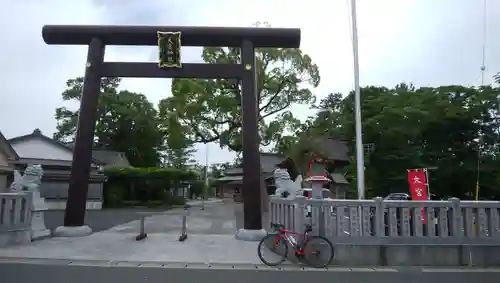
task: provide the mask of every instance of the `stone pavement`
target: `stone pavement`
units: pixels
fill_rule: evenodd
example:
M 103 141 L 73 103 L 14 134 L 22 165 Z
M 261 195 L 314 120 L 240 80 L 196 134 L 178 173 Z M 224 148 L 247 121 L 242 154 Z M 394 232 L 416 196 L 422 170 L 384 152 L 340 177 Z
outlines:
M 182 209 L 168 210 L 165 215 L 158 215 L 147 218 L 145 228 L 148 237 L 142 241 L 134 241 L 139 229 L 139 220 L 116 226 L 106 231 L 95 233 L 89 236 L 80 238 L 52 238 L 40 241 L 36 241 L 24 246 L 14 246 L 0 249 L 0 258 L 37 258 L 83 260 L 143 261 L 201 263 L 236 263 L 259 264 L 260 262 L 257 256 L 257 243 L 238 241 L 233 237 L 241 220 L 235 220 L 242 218 L 242 211 L 241 204 L 233 204 L 212 203 L 207 205 L 204 211 L 197 207 L 191 208 L 188 220 L 188 239 L 184 242 L 178 241 L 182 225 Z
M 188 234 L 234 235 L 237 230 L 238 223 L 242 222 L 243 214 L 238 212 L 242 209 L 239 208 L 240 204 L 228 203 L 207 203 L 205 210 L 201 210 L 199 202 L 194 204 L 197 204 L 189 209 L 188 224 Z M 183 209 L 175 209 L 165 212 L 165 215 L 156 215 L 146 218 L 145 223 L 145 230 L 147 234 L 156 233 L 173 233 L 179 236 L 182 226 L 182 219 Z M 125 233 L 138 233 L 141 221 L 137 220 L 113 227 L 107 231 Z M 241 218 L 241 221 L 237 221 L 236 218 Z
M 34 242 L 31 245 L 5 248 L 0 249 L 0 258 L 36 258 L 82 260 L 134 261 L 204 263 L 260 263 L 257 254 L 257 242 L 243 242 L 235 240 L 233 235 L 190 235 L 186 241 L 182 242 L 178 241 L 179 234 L 167 233 L 156 233 L 148 234 L 148 238 L 142 241 L 135 241 L 136 233 L 129 233 L 108 231 L 93 234 L 89 236 L 80 238 L 55 238 Z
M 138 219 L 137 214 L 139 211 L 143 212 L 147 211 L 156 212 L 166 210 L 163 208 L 149 208 L 130 207 L 126 208 L 109 209 L 95 210 L 90 210 L 86 212 L 85 221 L 85 225 L 92 227 L 93 232 L 98 232 L 110 229 L 115 226 L 123 224 Z M 64 221 L 64 210 L 49 210 L 44 213 L 45 226 L 52 231 L 58 227 L 63 225 Z M 202 202 L 198 200 L 189 200 L 188 204 L 192 206 L 201 206 Z M 219 199 L 210 199 L 204 202 L 208 205 L 223 202 Z

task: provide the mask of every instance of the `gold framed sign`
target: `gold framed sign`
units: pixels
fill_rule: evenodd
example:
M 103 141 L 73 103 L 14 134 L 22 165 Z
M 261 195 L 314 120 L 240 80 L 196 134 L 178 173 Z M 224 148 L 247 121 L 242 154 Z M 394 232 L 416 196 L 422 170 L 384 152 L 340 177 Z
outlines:
M 165 32 L 157 31 L 158 46 L 159 52 L 159 62 L 158 64 L 159 68 L 182 68 L 181 57 L 181 52 L 180 54 L 181 46 L 181 32 Z

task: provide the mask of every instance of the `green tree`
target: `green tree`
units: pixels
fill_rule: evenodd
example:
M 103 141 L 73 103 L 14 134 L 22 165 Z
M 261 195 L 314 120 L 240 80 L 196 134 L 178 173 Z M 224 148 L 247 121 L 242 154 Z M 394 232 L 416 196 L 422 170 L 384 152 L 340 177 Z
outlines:
M 187 138 L 186 133 L 185 127 L 180 124 L 176 116 L 172 115 L 168 117 L 168 120 L 163 124 L 168 130 L 166 136 L 166 144 L 165 157 L 167 166 L 179 169 L 185 169 L 191 164 L 196 162 L 193 155 L 197 151 L 194 146 L 194 144 L 191 140 Z
M 97 148 L 102 148 L 124 152 L 131 165 L 141 167 L 156 166 L 159 161 L 159 152 L 162 148 L 164 135 L 160 128 L 156 110 L 143 94 L 117 90 L 120 82 L 119 78 L 103 78 L 101 82 L 101 89 L 97 114 L 94 145 Z M 54 138 L 63 142 L 74 142 L 79 110 L 73 111 L 65 107 L 58 107 L 55 112 L 55 117 L 57 121 L 57 132 L 54 134 Z M 80 101 L 83 84 L 83 77 L 67 80 L 66 89 L 62 94 L 63 101 Z
M 474 191 L 479 163 L 481 195 L 500 197 L 500 192 L 494 182 L 499 179 L 498 170 L 500 113 L 498 97 L 500 89 L 489 86 L 479 87 L 450 86 L 417 88 L 410 84 L 401 84 L 393 88 L 367 86 L 361 89 L 362 105 L 363 143 L 375 145 L 368 158 L 365 154 L 365 165 L 366 187 L 371 189 L 367 196 L 385 195 L 393 191 L 403 192 L 408 191 L 406 169 L 421 168 L 437 168 L 429 172 L 431 192 L 441 197 L 452 196 L 462 198 Z M 281 147 L 299 142 L 301 135 L 307 137 L 306 142 L 316 135 L 326 134 L 348 140 L 354 163 L 346 169 L 354 190 L 356 186 L 355 141 L 353 92 L 343 97 L 339 94 L 330 94 L 316 105 L 321 111 L 303 123 L 298 132 L 281 143 Z
M 218 140 L 221 147 L 227 147 L 234 151 L 241 151 L 241 128 L 242 124 L 240 88 L 237 80 L 217 79 L 211 80 L 189 79 L 174 79 L 172 85 L 172 96 L 161 101 L 159 107 L 162 118 L 174 115 L 178 117 L 180 124 L 188 129 L 188 135 L 193 142 L 210 143 Z M 320 80 L 318 67 L 314 64 L 309 56 L 303 53 L 298 49 L 287 49 L 265 48 L 256 50 L 258 83 L 259 121 L 261 141 L 261 145 L 267 145 L 278 139 L 285 129 L 295 127 L 299 122 L 288 109 L 293 104 L 312 104 L 316 98 L 308 87 L 316 87 Z M 235 64 L 240 61 L 239 48 L 204 48 L 202 57 L 205 63 L 220 63 Z
M 231 165 L 229 162 L 224 162 L 226 163 L 216 164 L 212 164 L 210 167 L 210 168 L 209 172 L 212 178 L 217 179 L 223 176 L 225 170 L 226 170 L 233 167 Z

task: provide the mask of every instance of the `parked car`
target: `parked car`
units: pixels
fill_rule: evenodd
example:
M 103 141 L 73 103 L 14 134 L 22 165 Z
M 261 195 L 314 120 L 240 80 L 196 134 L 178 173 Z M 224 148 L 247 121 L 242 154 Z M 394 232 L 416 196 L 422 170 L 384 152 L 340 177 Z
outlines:
M 391 193 L 384 198 L 384 200 L 396 200 L 411 201 L 412 199 L 410 195 L 406 193 Z M 388 233 L 388 227 L 387 223 L 389 222 L 388 219 L 388 209 L 386 208 L 384 209 L 385 219 L 386 233 Z M 399 230 L 400 228 L 401 218 L 401 214 L 399 210 L 397 213 L 397 224 Z M 434 219 L 433 224 L 437 226 L 438 222 L 438 210 L 436 210 Z M 431 194 L 430 195 L 431 199 L 435 199 L 437 195 Z M 410 212 L 410 224 L 412 220 L 413 219 L 411 219 L 413 215 L 411 211 Z M 445 208 L 445 210 L 448 214 L 448 208 Z M 410 225 L 410 229 L 412 229 L 414 225 Z M 424 224 L 428 224 L 427 222 Z
M 403 193 L 391 193 L 385 197 L 384 196 L 384 200 L 407 200 L 407 201 L 411 200 L 411 196 L 409 194 Z

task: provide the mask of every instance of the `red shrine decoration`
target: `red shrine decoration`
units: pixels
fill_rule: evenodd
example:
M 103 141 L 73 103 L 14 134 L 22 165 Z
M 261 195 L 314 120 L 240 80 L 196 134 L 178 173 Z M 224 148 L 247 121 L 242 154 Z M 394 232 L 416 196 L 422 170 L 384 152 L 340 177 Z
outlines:
M 313 155 L 309 162 L 308 176 L 306 180 L 307 181 L 324 182 L 328 182 L 330 181 L 327 176 L 327 172 L 325 163 L 327 162 L 322 157 L 318 157 Z

